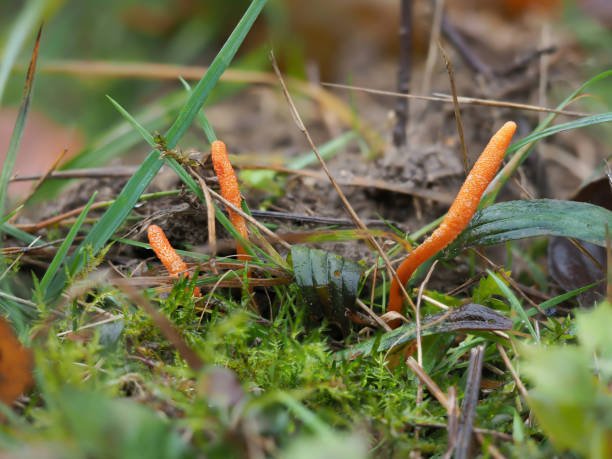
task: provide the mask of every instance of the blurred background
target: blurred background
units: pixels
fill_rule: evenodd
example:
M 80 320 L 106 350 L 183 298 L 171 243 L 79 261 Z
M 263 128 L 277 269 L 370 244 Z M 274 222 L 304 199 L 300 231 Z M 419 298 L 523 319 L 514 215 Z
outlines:
M 33 102 L 16 169 L 20 175 L 44 172 L 63 150 L 67 150 L 66 158 L 78 158 L 70 167 L 103 165 L 129 151 L 146 152 L 146 147 L 136 138 L 104 156 L 87 157 L 86 153 L 120 131 L 122 119 L 104 96 L 111 95 L 131 113 L 156 120 L 150 124 L 152 129 L 164 130 L 180 106 L 183 90 L 177 80 L 151 75 L 147 78 L 92 74 L 91 62 L 122 63 L 160 63 L 203 67 L 210 62 L 248 5 L 248 0 L 55 0 L 46 2 L 45 22 Z M 240 51 L 232 68 L 269 71 L 268 51 L 273 48 L 286 73 L 301 78 L 346 83 L 390 90 L 396 86 L 400 0 L 270 0 L 255 28 Z M 543 26 L 550 28 L 549 42 L 560 50 L 561 58 L 555 59 L 550 81 L 552 92 L 551 105 L 596 73 L 612 65 L 612 2 L 605 0 L 562 1 L 558 0 L 446 0 L 446 12 L 451 23 L 487 65 L 497 68 L 540 48 Z M 6 150 L 22 94 L 25 72 L 33 44 L 33 35 L 20 52 L 18 68 L 12 73 L 0 107 L 0 159 Z M 414 0 L 413 82 L 421 75 L 429 44 L 434 1 Z M 0 4 L 0 50 L 21 14 L 38 1 L 4 0 Z M 384 110 L 393 110 L 394 99 L 385 99 L 365 115 L 381 132 L 390 127 Z M 209 105 L 233 96 L 249 83 L 237 81 L 220 85 Z M 612 105 L 612 84 L 600 89 L 588 103 L 608 111 Z M 472 81 L 473 76 L 458 57 L 453 56 L 457 73 Z M 204 141 L 200 136 L 185 139 L 186 146 Z M 441 78 L 446 78 L 442 62 L 436 62 Z M 238 111 L 235 116 L 243 117 L 249 114 Z M 418 93 L 419 84 L 414 84 L 414 92 Z M 532 104 L 538 100 L 521 100 Z M 21 184 L 22 191 L 30 185 Z

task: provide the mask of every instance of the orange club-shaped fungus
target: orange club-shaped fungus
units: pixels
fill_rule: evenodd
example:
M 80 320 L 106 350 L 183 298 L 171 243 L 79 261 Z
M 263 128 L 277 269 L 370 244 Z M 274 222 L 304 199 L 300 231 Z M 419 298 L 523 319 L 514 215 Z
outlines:
M 236 175 L 229 159 L 225 143 L 217 140 L 212 142 L 211 147 L 211 156 L 214 170 L 217 176 L 222 196 L 229 202 L 237 208 L 241 208 L 242 199 Z M 240 214 L 227 207 L 229 218 L 234 227 L 244 240 L 248 238 L 248 233 L 245 219 Z M 236 251 L 239 259 L 244 260 L 250 259 L 243 246 L 237 241 Z
M 187 276 L 188 267 L 182 258 L 175 250 L 170 243 L 161 227 L 153 224 L 148 227 L 147 232 L 149 243 L 151 247 L 168 272 L 170 276 L 177 277 L 180 275 Z M 194 296 L 200 296 L 201 294 L 200 290 L 197 286 L 194 290 Z
M 443 220 L 437 229 L 421 244 L 417 247 L 407 256 L 396 270 L 397 276 L 403 286 L 407 282 L 418 267 L 450 244 L 468 225 L 476 211 L 483 194 L 499 169 L 517 126 L 514 122 L 506 122 L 493 136 L 474 165 Z M 403 308 L 403 294 L 399 284 L 394 276 L 391 282 L 387 310 L 401 313 Z

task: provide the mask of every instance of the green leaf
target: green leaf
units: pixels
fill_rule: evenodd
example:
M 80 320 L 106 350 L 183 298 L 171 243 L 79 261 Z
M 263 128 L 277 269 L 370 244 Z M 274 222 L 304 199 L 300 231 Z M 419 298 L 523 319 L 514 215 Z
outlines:
M 597 355 L 597 368 L 599 373 L 607 384 L 612 380 L 612 333 L 610 333 L 610 324 L 612 324 L 612 305 L 609 303 L 603 303 L 593 310 L 581 312 L 576 318 L 576 326 L 578 339 L 589 355 Z
M 28 244 L 40 245 L 44 243 L 44 240 L 38 237 L 36 237 L 13 226 L 7 223 L 2 223 L 0 226 L 0 232 L 8 234 L 16 239 Z
M 536 387 L 530 391 L 528 402 L 535 414 L 539 424 L 559 449 L 572 449 L 588 456 L 588 444 L 596 424 L 588 412 L 594 409 L 597 390 L 589 368 L 589 360 L 583 350 L 573 347 L 557 347 L 549 349 L 533 347 L 524 353 L 527 359 L 523 366 L 523 370 Z
M 295 245 L 291 251 L 291 260 L 297 285 L 299 286 L 303 297 L 308 305 L 307 317 L 311 323 L 317 323 L 323 318 L 339 327 L 344 333 L 348 332 L 349 322 L 345 312 L 346 308 L 352 309 L 355 304 L 359 283 L 363 270 L 358 264 L 331 253 L 322 250 L 309 248 L 305 246 Z
M 508 241 L 538 236 L 558 236 L 575 238 L 605 247 L 606 241 L 606 225 L 612 229 L 612 212 L 599 206 L 581 202 L 542 199 L 526 201 L 512 201 L 496 204 L 479 211 L 475 216 L 467 229 L 458 239 L 457 244 L 465 246 L 498 244 Z
M 557 345 L 552 347 L 534 346 L 524 347 L 521 352 L 525 361 L 521 366 L 522 371 L 534 385 L 529 394 L 528 401 L 541 428 L 559 450 L 570 450 L 585 457 L 598 458 L 608 458 L 612 449 L 612 440 L 609 433 L 612 429 L 612 398 L 609 388 L 612 365 L 611 340 L 609 330 L 609 325 L 612 318 L 612 305 L 605 303 L 588 312 L 580 311 L 576 312 L 576 322 L 578 345 L 568 346 Z

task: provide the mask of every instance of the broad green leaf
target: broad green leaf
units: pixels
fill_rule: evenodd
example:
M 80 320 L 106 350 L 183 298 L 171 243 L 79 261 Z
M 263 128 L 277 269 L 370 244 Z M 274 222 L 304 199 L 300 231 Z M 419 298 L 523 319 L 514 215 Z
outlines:
M 350 309 L 354 307 L 360 280 L 363 270 L 358 264 L 331 253 L 322 250 L 309 248 L 305 246 L 295 245 L 291 251 L 291 260 L 297 284 L 309 308 L 306 315 L 311 323 L 317 323 L 324 318 L 329 322 L 338 326 L 344 333 L 348 332 L 349 322 L 345 312 L 346 308 Z
M 476 214 L 466 231 L 460 237 L 457 243 L 465 246 L 498 244 L 508 241 L 539 236 L 558 236 L 575 238 L 605 247 L 606 241 L 606 226 L 612 229 L 612 212 L 601 207 L 586 203 L 580 202 L 545 199 L 524 201 L 512 201 L 495 204 L 480 211 Z

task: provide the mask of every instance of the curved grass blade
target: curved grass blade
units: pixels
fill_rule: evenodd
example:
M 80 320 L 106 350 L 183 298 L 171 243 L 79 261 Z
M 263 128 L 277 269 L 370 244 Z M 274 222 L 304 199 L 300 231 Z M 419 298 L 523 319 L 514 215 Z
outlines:
M 529 317 L 519 300 L 509 287 L 493 272 L 491 270 L 487 270 L 488 274 L 495 282 L 508 301 L 511 307 L 518 315 L 527 328 L 529 332 L 535 341 L 539 343 L 539 337 L 529 319 Z
M 508 149 L 507 153 L 509 154 L 517 151 L 521 148 L 541 139 L 564 131 L 586 127 L 604 123 L 612 121 L 612 112 L 604 113 L 585 117 L 565 123 L 556 125 L 542 130 L 536 131 L 511 145 Z
M 189 127 L 210 93 L 231 61 L 265 4 L 267 0 L 253 0 L 240 21 L 220 51 L 213 60 L 208 70 L 195 87 L 188 100 L 175 121 L 166 134 L 165 138 L 169 149 L 173 149 Z M 152 150 L 133 176 L 128 182 L 117 198 L 115 202 L 97 222 L 80 245 L 80 249 L 90 246 L 95 255 L 102 249 L 118 228 L 122 225 L 141 195 L 150 183 L 164 163 L 158 150 Z M 56 298 L 64 287 L 66 280 L 65 274 L 59 271 L 50 286 L 50 298 Z M 82 267 L 82 262 L 77 262 L 77 270 Z M 70 262 L 76 262 L 73 255 Z
M 62 264 L 65 260 L 67 253 L 78 233 L 90 209 L 94 202 L 97 192 L 94 192 L 83 210 L 79 215 L 56 253 L 39 284 L 39 291 L 44 294 L 46 300 L 47 293 L 47 289 L 51 281 L 56 274 Z
M 495 204 L 478 212 L 464 233 L 459 237 L 457 244 L 465 246 L 480 245 L 491 245 L 524 238 L 550 235 L 575 238 L 605 247 L 606 243 L 606 226 L 612 228 L 612 212 L 599 206 L 581 202 L 546 199 L 523 201 L 511 201 Z

